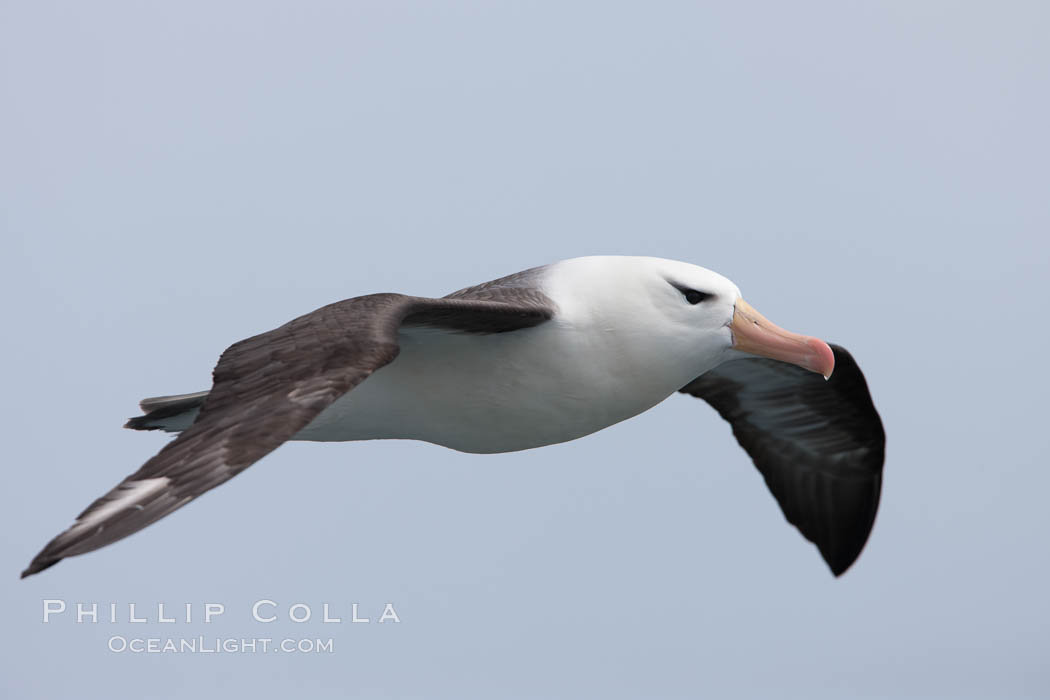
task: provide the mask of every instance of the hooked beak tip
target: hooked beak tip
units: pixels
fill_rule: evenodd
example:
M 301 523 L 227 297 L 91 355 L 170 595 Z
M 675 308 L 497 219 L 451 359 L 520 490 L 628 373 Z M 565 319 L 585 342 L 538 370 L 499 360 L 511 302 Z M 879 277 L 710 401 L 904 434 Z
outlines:
M 829 345 L 823 341 L 815 338 L 810 338 L 807 343 L 811 350 L 809 369 L 822 375 L 825 380 L 829 380 L 834 370 L 835 362 L 834 354 Z

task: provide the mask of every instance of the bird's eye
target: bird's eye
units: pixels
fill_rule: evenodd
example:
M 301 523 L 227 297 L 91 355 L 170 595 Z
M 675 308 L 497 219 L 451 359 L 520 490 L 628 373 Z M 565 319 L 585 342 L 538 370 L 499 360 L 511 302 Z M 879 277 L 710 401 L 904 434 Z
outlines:
M 693 305 L 695 305 L 711 297 L 711 294 L 691 289 L 681 290 L 687 302 Z

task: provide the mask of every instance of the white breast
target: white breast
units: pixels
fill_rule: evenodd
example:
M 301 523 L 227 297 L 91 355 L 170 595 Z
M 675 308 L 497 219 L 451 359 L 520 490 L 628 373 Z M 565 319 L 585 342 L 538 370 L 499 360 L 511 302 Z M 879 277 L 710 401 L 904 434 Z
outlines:
M 602 338 L 554 320 L 536 328 L 495 335 L 465 335 L 425 329 L 403 330 L 399 336 L 401 351 L 396 361 L 381 369 L 325 411 L 294 438 L 298 440 L 335 441 L 392 438 L 417 439 L 468 452 L 486 453 L 516 451 L 575 439 L 645 411 L 679 388 L 673 381 L 662 385 L 643 379 L 634 363 L 602 344 Z

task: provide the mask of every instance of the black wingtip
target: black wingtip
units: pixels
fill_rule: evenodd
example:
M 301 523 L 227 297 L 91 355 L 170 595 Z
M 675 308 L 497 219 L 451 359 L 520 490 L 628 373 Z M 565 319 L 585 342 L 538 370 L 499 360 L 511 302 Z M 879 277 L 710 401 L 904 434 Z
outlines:
M 877 492 L 870 508 L 870 514 L 854 524 L 852 528 L 847 527 L 848 521 L 840 521 L 843 532 L 849 538 L 842 540 L 830 539 L 826 537 L 818 537 L 816 542 L 823 558 L 833 575 L 838 578 L 852 568 L 861 555 L 873 529 L 879 498 Z M 811 535 L 803 532 L 807 539 L 814 539 Z
M 852 542 L 847 543 L 824 540 L 817 547 L 829 569 L 835 578 L 839 578 L 854 565 L 859 558 L 868 538 L 866 534 L 863 538 L 859 540 L 855 538 Z M 866 530 L 870 532 L 870 527 Z
M 39 557 L 34 559 L 26 569 L 21 572 L 20 579 L 24 579 L 34 574 L 38 573 L 51 567 L 58 563 L 62 559 L 41 560 Z
M 836 565 L 829 562 L 828 563 L 829 568 L 835 578 L 840 578 L 851 566 L 853 562 L 851 561 L 850 563 L 843 565 L 840 564 Z

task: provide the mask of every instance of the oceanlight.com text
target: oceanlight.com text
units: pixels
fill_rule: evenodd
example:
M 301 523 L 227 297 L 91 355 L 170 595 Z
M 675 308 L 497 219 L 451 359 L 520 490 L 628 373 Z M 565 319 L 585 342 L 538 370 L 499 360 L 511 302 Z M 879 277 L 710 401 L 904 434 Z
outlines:
M 114 635 L 107 640 L 108 651 L 115 653 L 146 654 L 171 653 L 180 654 L 199 654 L 296 653 L 305 654 L 334 652 L 334 640 L 330 638 L 286 638 L 282 639 L 264 638 L 180 637 L 129 637 Z

